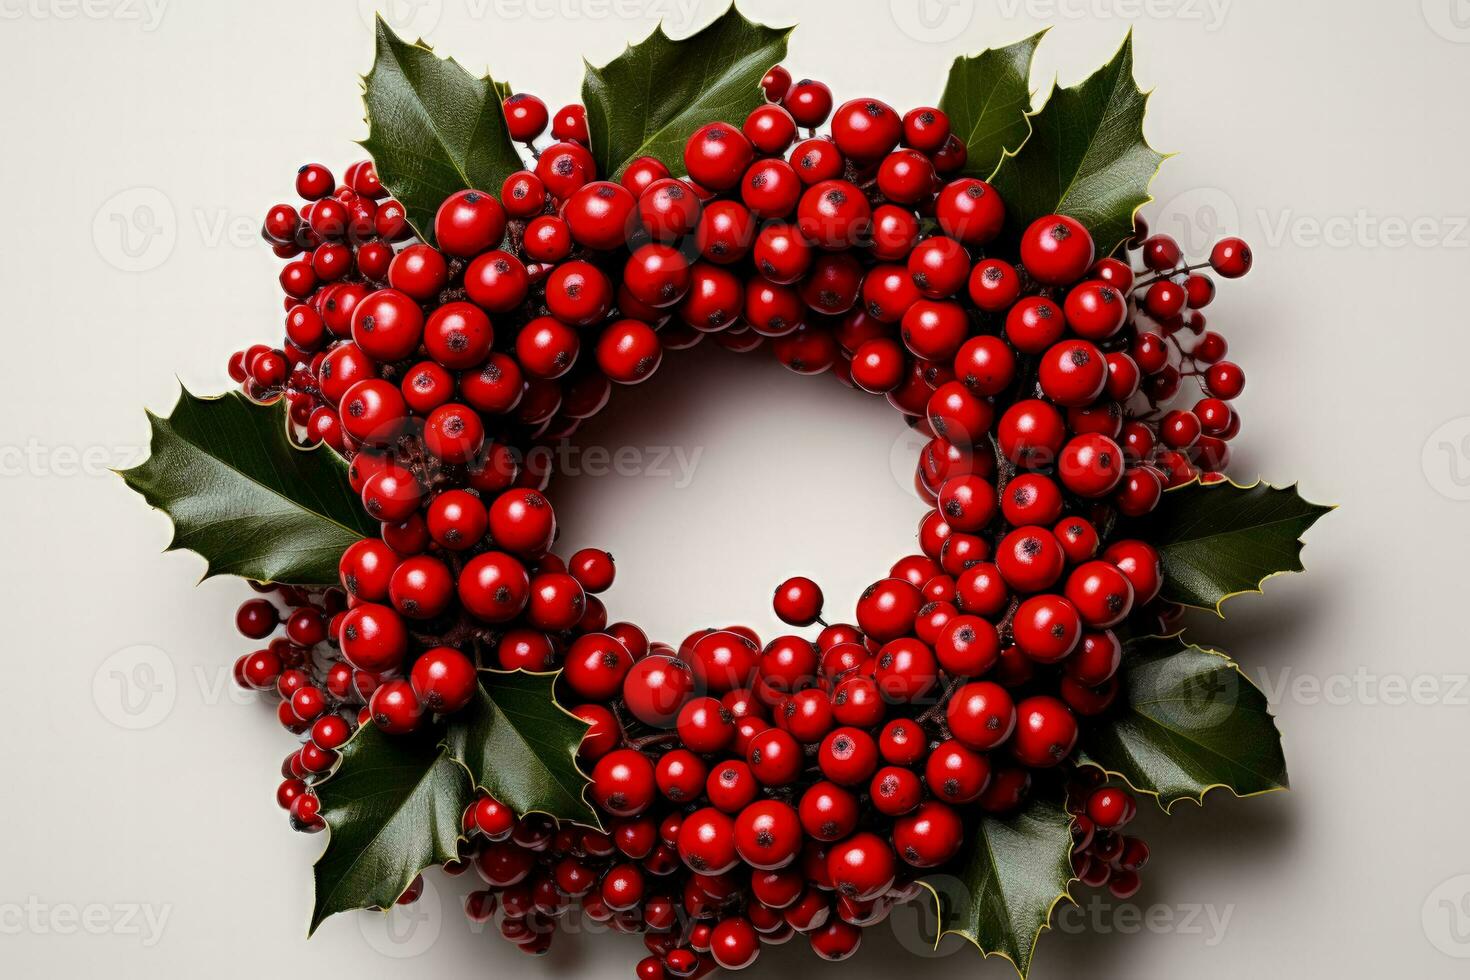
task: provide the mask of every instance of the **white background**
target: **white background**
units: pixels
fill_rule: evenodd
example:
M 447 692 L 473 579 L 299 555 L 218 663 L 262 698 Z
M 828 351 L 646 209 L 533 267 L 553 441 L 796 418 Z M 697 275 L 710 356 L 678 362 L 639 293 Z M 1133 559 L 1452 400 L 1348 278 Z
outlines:
M 1229 648 L 1269 690 L 1284 731 L 1294 791 L 1143 820 L 1157 857 L 1135 902 L 1091 908 L 1042 941 L 1033 976 L 1463 975 L 1470 949 L 1470 782 L 1464 562 L 1470 518 L 1470 336 L 1465 311 L 1470 24 L 1456 0 L 1386 3 L 1153 0 L 922 0 L 853 4 L 750 1 L 744 9 L 769 23 L 802 20 L 787 63 L 847 96 L 877 95 L 902 108 L 936 100 L 952 57 L 1057 24 L 1037 56 L 1034 85 L 1077 81 L 1135 29 L 1139 80 L 1154 94 L 1146 131 L 1169 152 L 1149 215 L 1198 251 L 1214 231 L 1240 231 L 1256 245 L 1256 272 L 1224 289 L 1211 315 L 1250 376 L 1234 475 L 1300 483 L 1306 496 L 1342 505 L 1309 536 L 1309 575 L 1272 580 L 1265 596 L 1234 600 L 1230 624 L 1198 623 L 1200 636 Z M 248 646 L 229 627 L 243 584 L 215 579 L 195 589 L 200 560 L 162 553 L 168 526 L 105 469 L 135 461 L 148 432 L 141 409 L 168 410 L 179 378 L 201 392 L 223 389 L 227 353 L 280 331 L 277 265 L 255 236 L 260 217 L 306 159 L 345 165 L 363 134 L 358 77 L 371 63 L 370 30 L 358 3 L 0 0 L 0 70 L 4 235 L 0 436 L 5 681 L 0 699 L 0 970 L 10 976 L 481 975 L 627 977 L 642 949 L 635 939 L 558 943 L 549 958 L 531 962 L 493 936 L 472 934 L 454 906 L 467 883 L 435 879 L 429 917 L 387 936 L 381 918 L 339 916 L 306 943 L 311 863 L 325 840 L 291 833 L 271 798 L 289 742 L 265 708 L 230 695 L 227 665 Z M 817 576 L 839 612 L 910 543 L 921 510 L 909 491 L 902 425 L 881 402 L 783 371 L 765 354 L 743 359 L 712 349 L 673 359 L 582 442 L 673 447 L 699 459 L 690 485 L 662 475 L 580 480 L 559 495 L 567 548 L 598 542 L 619 556 L 611 609 L 671 640 L 696 627 L 742 619 L 770 632 L 769 589 L 790 571 Z M 666 0 L 432 0 L 396 15 L 443 50 L 558 104 L 577 97 L 582 56 L 604 62 L 665 14 L 686 31 L 715 12 Z M 794 971 L 1006 976 L 1009 968 L 962 948 L 931 962 L 905 958 L 913 923 L 901 915 L 846 966 L 822 965 L 796 943 L 767 953 L 766 976 Z

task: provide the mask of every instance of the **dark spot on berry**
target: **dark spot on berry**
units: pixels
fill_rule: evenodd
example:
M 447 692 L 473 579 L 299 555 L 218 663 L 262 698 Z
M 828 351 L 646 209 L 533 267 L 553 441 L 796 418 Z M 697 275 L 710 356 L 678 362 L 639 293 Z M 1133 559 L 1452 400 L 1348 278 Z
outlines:
M 502 585 L 495 590 L 494 599 L 497 603 L 503 604 L 508 603 L 511 597 L 511 590 L 506 586 Z
M 1124 605 L 1124 597 L 1116 593 L 1111 593 L 1107 595 L 1105 600 L 1107 607 L 1111 613 L 1115 614 L 1121 611 Z
M 348 414 L 354 418 L 359 418 L 365 413 L 366 409 L 361 399 L 353 399 L 348 406 Z
M 957 778 L 952 777 L 945 780 L 942 786 L 942 792 L 947 796 L 952 798 L 958 796 L 960 792 L 960 784 Z
M 705 134 L 706 141 L 721 142 L 725 139 L 727 134 L 725 129 L 721 127 L 715 127 L 708 130 Z
M 732 785 L 737 782 L 739 778 L 739 771 L 733 767 L 725 767 L 720 774 L 720 782 L 726 785 Z
M 1063 241 L 1069 238 L 1071 233 L 1065 224 L 1061 223 L 1057 223 L 1049 229 L 1048 234 L 1056 241 Z
M 757 832 L 756 838 L 756 842 L 759 847 L 768 848 L 774 844 L 775 840 L 774 836 L 769 830 L 763 829 Z
M 863 109 L 869 116 L 874 118 L 881 117 L 884 113 L 884 107 L 874 101 L 869 101 L 864 104 Z
M 451 543 L 458 543 L 462 537 L 462 532 L 457 528 L 450 528 L 445 531 L 445 539 Z
M 881 304 L 875 301 L 869 303 L 868 308 L 869 315 L 873 316 L 875 318 L 880 318 L 883 314 L 883 308 Z
M 728 250 L 728 246 L 726 242 L 720 240 L 716 240 L 708 244 L 709 251 L 714 255 L 724 255 Z
M 826 201 L 835 207 L 841 207 L 846 203 L 847 197 L 846 193 L 840 189 L 833 189 L 828 191 L 825 197 Z
M 534 492 L 530 492 L 525 495 L 523 499 L 524 504 L 529 507 L 535 509 L 540 509 L 547 506 L 546 499 L 538 493 Z
M 1066 633 L 1066 629 L 1065 625 L 1059 622 L 1052 625 L 1049 630 L 1050 634 L 1054 637 L 1060 639 L 1064 637 Z
M 975 638 L 976 634 L 974 628 L 965 624 L 956 631 L 956 637 L 966 643 L 972 642 Z
M 1068 358 L 1075 367 L 1083 367 L 1090 363 L 1091 359 L 1090 354 L 1085 347 L 1077 346 L 1070 351 Z
M 502 372 L 499 366 L 494 364 L 488 364 L 481 370 L 480 379 L 485 382 L 493 384 L 499 382 L 502 377 Z
M 1001 721 L 999 717 L 993 715 L 986 719 L 986 728 L 991 731 L 998 730 L 1001 726 Z
M 824 307 L 835 307 L 839 305 L 842 298 L 840 294 L 833 290 L 827 289 L 819 291 L 818 295 L 819 303 Z
M 980 199 L 986 192 L 984 186 L 980 184 L 971 184 L 966 187 L 965 194 L 972 199 Z
M 950 499 L 945 504 L 945 510 L 946 516 L 953 518 L 961 518 L 964 514 L 964 507 L 957 499 Z
M 370 314 L 366 314 L 359 320 L 365 332 L 372 333 L 375 327 L 375 317 Z
M 854 742 L 848 735 L 839 735 L 833 742 L 833 752 L 840 757 L 850 754 L 854 748 Z
M 518 182 L 512 189 L 512 197 L 518 200 L 522 200 L 526 198 L 529 192 L 527 187 L 522 183 Z
M 822 838 L 828 838 L 835 837 L 839 828 L 836 821 L 824 821 L 820 828 Z
M 598 198 L 606 200 L 612 198 L 616 192 L 615 188 L 611 185 L 604 185 L 598 187 L 595 193 Z
M 768 181 L 768 179 L 765 173 L 757 173 L 750 179 L 750 185 L 752 188 L 759 189 L 764 187 Z
M 574 300 L 578 299 L 582 290 L 582 286 L 581 282 L 574 279 L 568 279 L 565 284 L 564 289 L 568 298 Z
M 768 275 L 772 275 L 776 273 L 776 267 L 768 260 L 763 259 L 760 263 L 760 267 L 763 272 Z
M 1001 281 L 1003 277 L 1003 272 L 999 266 L 987 266 L 983 274 L 983 278 L 985 282 L 992 285 Z
M 665 792 L 669 799 L 676 802 L 682 800 L 685 794 L 682 788 L 677 786 L 672 786 Z
M 926 272 L 920 272 L 911 274 L 911 277 L 917 287 L 921 289 L 928 289 L 930 281 Z
M 893 774 L 888 774 L 881 780 L 878 788 L 880 793 L 885 796 L 892 796 L 899 790 L 899 780 L 897 776 Z
M 344 627 L 345 636 L 348 640 L 357 641 L 359 634 L 358 627 L 354 624 L 349 624 Z
M 607 802 L 608 807 L 615 810 L 624 808 L 627 802 L 625 793 L 620 792 L 615 792 L 609 795 Z
M 1034 310 L 1034 314 L 1038 319 L 1049 320 L 1053 315 L 1052 306 L 1043 304 L 1037 306 Z
M 1019 551 L 1022 556 L 1026 558 L 1033 558 L 1040 554 L 1044 546 L 1040 539 L 1033 537 L 1027 537 L 1020 542 Z
M 493 268 L 497 273 L 504 274 L 510 272 L 511 268 L 510 264 L 504 259 L 496 259 L 493 264 Z
M 639 360 L 635 366 L 635 373 L 640 376 L 645 375 L 652 371 L 656 362 L 656 358 L 650 355 Z
M 553 171 L 559 176 L 566 177 L 572 175 L 575 168 L 575 162 L 568 156 L 561 156 L 556 159 L 553 164 Z
M 904 855 L 905 859 L 909 864 L 917 866 L 920 859 L 920 855 L 915 847 L 911 845 L 904 848 Z

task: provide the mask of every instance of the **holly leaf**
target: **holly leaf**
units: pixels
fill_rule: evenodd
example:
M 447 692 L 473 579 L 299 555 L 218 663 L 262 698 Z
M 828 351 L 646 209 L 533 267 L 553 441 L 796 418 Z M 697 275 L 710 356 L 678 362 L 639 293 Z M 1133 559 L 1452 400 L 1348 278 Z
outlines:
M 445 740 L 450 755 L 467 769 L 474 783 L 518 813 L 543 812 L 557 818 L 600 828 L 600 822 L 583 794 L 590 781 L 577 766 L 576 753 L 589 724 L 559 706 L 552 693 L 557 673 L 482 671 L 478 691 L 468 706 L 451 718 Z
M 351 543 L 378 531 L 349 485 L 346 462 L 327 446 L 302 450 L 288 438 L 285 400 L 269 407 L 255 404 L 236 391 L 217 398 L 199 398 L 185 389 L 167 419 L 148 413 L 152 432 L 150 457 L 138 466 L 120 473 L 126 484 L 171 518 L 174 532 L 167 550 L 187 549 L 202 555 L 207 563 L 206 576 L 233 574 L 263 582 L 315 585 L 336 583 L 339 556 Z
M 1033 133 L 1016 154 L 1003 158 L 992 180 L 1007 204 L 1009 223 L 1017 234 L 1037 218 L 1056 212 L 1076 218 L 1092 232 L 1099 256 L 1108 254 L 1133 232 L 1135 212 L 1151 199 L 1147 188 L 1165 157 L 1149 147 L 1142 130 L 1147 97 L 1139 90 L 1132 74 L 1133 60 L 1130 34 L 1111 61 L 1091 76 L 1072 88 L 1055 88 L 1043 108 L 1029 117 Z
M 698 33 L 680 40 L 671 39 L 660 25 L 652 34 L 600 68 L 587 63 L 582 90 L 593 154 L 601 175 L 616 180 L 632 159 L 650 155 L 662 161 L 675 173 L 683 173 L 683 148 L 689 136 L 701 126 L 716 120 L 741 120 L 764 100 L 759 84 L 765 73 L 785 57 L 790 28 L 772 28 L 750 22 L 733 6 Z
M 1028 113 L 1031 97 L 1029 81 L 1032 59 L 1039 43 L 1045 34 L 1045 30 L 1007 47 L 986 50 L 976 55 L 957 57 L 953 63 L 938 107 L 948 115 L 952 133 L 965 143 L 968 152 L 963 174 L 988 180 L 993 177 L 1003 158 L 1024 144 L 1032 130 Z
M 353 909 L 389 908 L 423 869 L 458 858 L 462 813 L 475 796 L 463 769 L 448 756 L 431 729 L 405 736 L 384 734 L 376 725 L 365 724 L 342 749 L 338 769 L 316 790 L 321 803 L 320 814 L 330 830 L 329 844 L 314 867 L 315 897 L 309 934 L 332 914 Z
M 1074 879 L 1070 859 L 1073 842 L 1070 815 L 1055 803 L 1033 798 L 1018 812 L 1002 817 L 985 815 L 968 822 L 966 843 L 947 874 L 931 876 L 920 881 L 933 893 L 939 930 L 934 945 L 951 933 L 965 937 L 987 957 L 997 955 L 1009 960 L 1024 979 L 1042 930 L 1046 927 L 1052 908 L 1068 895 L 1069 883 Z
M 1166 491 L 1155 511 L 1141 523 L 1140 533 L 1159 549 L 1164 575 L 1162 598 L 1190 606 L 1211 609 L 1219 616 L 1225 599 L 1247 592 L 1261 593 L 1264 581 L 1273 575 L 1302 571 L 1300 536 L 1333 507 L 1304 501 L 1294 486 L 1280 488 L 1261 482 L 1246 487 L 1227 481 L 1205 484 L 1197 481 Z
M 432 241 L 434 217 L 440 204 L 452 193 L 471 188 L 498 194 L 506 177 L 524 166 L 510 138 L 501 105 L 508 86 L 487 76 L 477 79 L 452 59 L 441 59 L 424 43 L 408 44 L 379 17 L 376 30 L 376 56 L 370 73 L 363 80 L 369 136 L 361 143 L 373 159 L 381 182 L 404 207 L 409 222 L 424 241 Z
M 1285 789 L 1289 785 L 1280 736 L 1263 695 L 1225 654 L 1190 644 L 1177 636 L 1136 638 L 1126 643 L 1118 711 L 1089 726 L 1083 739 L 1081 758 L 1124 779 L 1133 789 L 1155 796 L 1165 811 L 1186 798 L 1200 804 L 1208 790 L 1222 786 L 1240 797 Z

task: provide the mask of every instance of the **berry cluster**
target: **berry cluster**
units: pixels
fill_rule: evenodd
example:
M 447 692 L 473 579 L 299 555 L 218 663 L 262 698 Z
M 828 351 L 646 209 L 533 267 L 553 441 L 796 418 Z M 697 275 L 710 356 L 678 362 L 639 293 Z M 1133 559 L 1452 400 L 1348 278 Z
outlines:
M 562 701 L 591 725 L 580 750 L 607 833 L 575 828 L 483 798 L 466 812 L 464 850 L 450 871 L 475 867 L 490 888 L 473 894 L 466 910 L 530 952 L 541 952 L 574 899 L 590 917 L 648 936 L 642 980 L 748 966 L 762 946 L 805 933 L 818 954 L 837 960 L 856 950 L 861 931 L 918 890 L 912 879 L 958 853 L 969 813 L 1014 810 L 1041 780 L 1064 776 L 1075 815 L 1074 867 L 1080 880 L 1131 897 L 1148 848 L 1123 834 L 1134 800 L 1073 759 L 1080 728 L 1118 698 L 1122 625 L 1168 626 L 1179 610 L 1159 601 L 1160 559 L 1149 543 L 1118 532 L 1118 521 L 1151 512 L 1166 486 L 1220 477 L 1241 422 L 1232 405 L 1245 379 L 1200 311 L 1214 297 L 1213 279 L 1243 276 L 1252 260 L 1243 241 L 1224 239 L 1202 265 L 1187 265 L 1175 241 L 1143 230 L 1118 254 L 1099 257 L 1088 229 L 1070 216 L 1043 216 L 1008 241 L 1006 208 L 995 186 L 961 173 L 967 150 L 935 107 L 900 113 L 875 98 L 835 104 L 828 86 L 774 68 L 762 83 L 768 100 L 739 124 L 711 122 L 689 137 L 678 176 L 656 158 L 635 159 L 615 181 L 599 179 L 580 105 L 551 114 L 534 95 L 505 100 L 506 124 L 535 160 L 495 189 L 458 191 L 438 208 L 431 245 L 419 240 L 367 161 L 348 168 L 342 186 L 319 164 L 301 168 L 295 184 L 305 206 L 271 208 L 263 232 L 284 259 L 285 341 L 234 354 L 229 371 L 254 400 L 286 399 L 301 443 L 324 443 L 350 460 L 350 483 L 382 531 L 341 555 L 341 587 L 311 593 L 285 586 L 240 608 L 239 629 L 253 640 L 286 633 L 236 664 L 243 685 L 281 695 L 280 721 L 306 740 L 288 759 L 279 798 L 301 830 L 321 829 L 313 786 L 359 723 L 400 734 L 465 707 L 482 668 L 561 670 Z M 648 379 L 664 356 L 708 337 L 734 351 L 769 345 L 783 365 L 884 397 L 928 440 L 918 459 L 919 547 L 861 594 L 852 624 L 822 622 L 822 590 L 803 577 L 782 583 L 774 605 L 783 622 L 822 632 L 763 641 L 746 626 L 698 631 L 673 648 L 609 617 L 598 596 L 614 581 L 612 557 L 593 548 L 559 559 L 548 471 L 531 449 L 569 435 L 608 404 L 613 386 Z M 1202 397 L 1180 399 L 1186 377 Z

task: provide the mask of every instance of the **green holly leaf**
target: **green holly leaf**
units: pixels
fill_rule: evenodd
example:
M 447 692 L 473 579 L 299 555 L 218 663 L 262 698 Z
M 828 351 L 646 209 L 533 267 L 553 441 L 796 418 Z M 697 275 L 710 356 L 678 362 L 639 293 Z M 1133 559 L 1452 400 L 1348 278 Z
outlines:
M 1295 486 L 1280 488 L 1261 482 L 1246 487 L 1226 481 L 1206 484 L 1197 481 L 1166 491 L 1155 511 L 1140 523 L 1139 533 L 1158 548 L 1164 572 L 1163 598 L 1186 605 L 1213 610 L 1219 616 L 1225 599 L 1247 592 L 1261 592 L 1264 581 L 1273 575 L 1302 571 L 1300 536 L 1333 507 L 1308 502 L 1299 495 Z
M 948 115 L 952 133 L 964 142 L 968 152 L 963 174 L 988 180 L 993 177 L 1003 158 L 1024 144 L 1032 130 L 1028 113 L 1031 97 L 1029 79 L 1033 55 L 1046 30 L 1014 44 L 955 59 L 938 107 Z
M 509 87 L 487 76 L 477 79 L 452 59 L 441 59 L 424 43 L 411 44 L 400 39 L 380 17 L 377 22 L 376 55 L 371 72 L 363 79 L 369 137 L 361 143 L 373 159 L 381 182 L 404 207 L 409 222 L 424 241 L 432 241 L 433 221 L 439 205 L 452 193 L 471 188 L 498 194 L 506 177 L 524 166 L 510 138 L 501 105 Z
M 475 796 L 463 768 L 450 758 L 431 729 L 405 736 L 388 735 L 372 724 L 365 724 L 342 749 L 339 767 L 318 789 L 322 817 L 331 832 L 328 845 L 314 867 L 315 896 L 310 933 L 332 914 L 353 909 L 389 908 L 423 869 L 457 858 L 463 812 Z
M 601 827 L 596 814 L 583 793 L 590 781 L 577 766 L 576 753 L 589 724 L 559 706 L 552 693 L 557 673 L 498 672 L 482 671 L 480 689 L 467 707 L 451 718 L 445 742 L 451 756 L 469 771 L 473 783 L 520 814 L 540 812 L 593 827 Z
M 1190 644 L 1177 636 L 1130 639 L 1125 648 L 1117 710 L 1088 727 L 1083 737 L 1081 758 L 1120 777 L 1138 791 L 1154 795 L 1165 810 L 1186 798 L 1200 804 L 1208 790 L 1222 786 L 1240 797 L 1286 789 L 1288 781 L 1280 734 L 1268 709 L 1265 696 L 1226 655 Z
M 1099 256 L 1108 254 L 1132 233 L 1134 214 L 1151 199 L 1147 188 L 1165 157 L 1149 147 L 1142 130 L 1147 97 L 1140 91 L 1132 75 L 1131 33 L 1111 62 L 1073 88 L 1056 88 L 1042 109 L 1030 116 L 1032 135 L 1016 154 L 1003 158 L 993 180 L 1007 204 L 1009 223 L 1017 234 L 1037 218 L 1056 212 L 1076 218 L 1092 232 Z
M 939 927 L 935 945 L 947 934 L 959 934 L 979 948 L 985 957 L 997 955 L 1009 960 L 1023 979 L 1027 973 L 1041 931 L 1045 929 L 1052 909 L 1063 899 L 1071 899 L 1067 889 L 1074 878 L 1070 858 L 1073 843 L 1070 815 L 1056 803 L 1034 798 L 1017 812 L 1003 817 L 984 815 L 967 822 L 967 841 L 946 874 L 930 876 L 920 881 L 933 893 Z
M 700 32 L 678 41 L 670 38 L 661 25 L 651 35 L 600 68 L 587 63 L 582 90 L 593 153 L 601 175 L 616 180 L 632 159 L 650 155 L 664 162 L 674 173 L 683 173 L 683 148 L 689 136 L 701 126 L 716 120 L 739 121 L 764 100 L 759 84 L 765 73 L 785 57 L 790 28 L 772 28 L 752 23 L 733 6 Z
M 303 450 L 288 438 L 285 399 L 272 406 L 259 406 L 236 391 L 217 398 L 200 398 L 185 389 L 167 419 L 148 413 L 152 431 L 150 456 L 140 466 L 119 473 L 128 485 L 172 519 L 174 533 L 167 550 L 186 549 L 202 555 L 208 564 L 206 575 L 233 574 L 264 582 L 315 585 L 336 583 L 339 556 L 353 542 L 378 532 L 349 485 L 346 462 L 327 446 Z

